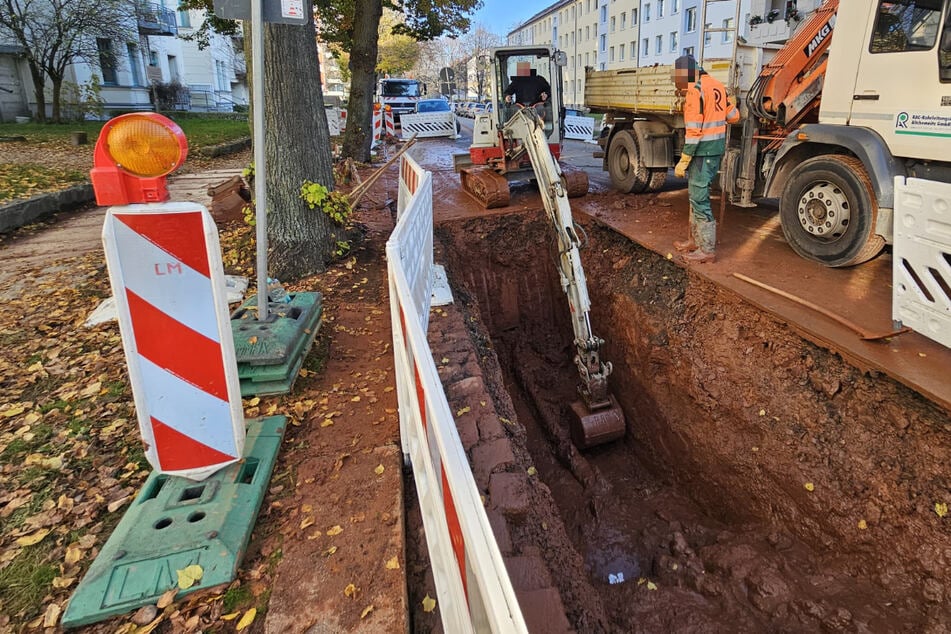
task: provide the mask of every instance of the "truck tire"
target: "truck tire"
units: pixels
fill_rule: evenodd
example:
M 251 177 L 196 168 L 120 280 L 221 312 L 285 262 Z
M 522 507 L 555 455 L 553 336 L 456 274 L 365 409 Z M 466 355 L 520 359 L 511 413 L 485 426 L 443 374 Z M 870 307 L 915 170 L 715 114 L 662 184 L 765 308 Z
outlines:
M 876 256 L 884 246 L 884 239 L 875 233 L 878 206 L 872 184 L 861 161 L 854 157 L 842 155 L 827 155 L 810 158 L 793 168 L 783 189 L 780 201 L 780 215 L 783 232 L 788 243 L 801 257 L 832 267 L 843 267 L 862 263 Z
M 608 170 L 613 186 L 622 193 L 643 193 L 648 186 L 650 179 L 650 171 L 643 163 L 634 134 L 629 130 L 620 130 L 610 141 L 608 152 Z

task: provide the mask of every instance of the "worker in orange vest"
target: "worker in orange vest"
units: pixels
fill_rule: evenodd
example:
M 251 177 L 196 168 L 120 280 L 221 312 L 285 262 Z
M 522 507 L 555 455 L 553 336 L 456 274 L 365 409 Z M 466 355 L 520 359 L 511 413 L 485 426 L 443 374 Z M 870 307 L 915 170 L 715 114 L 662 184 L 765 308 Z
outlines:
M 674 241 L 674 247 L 683 254 L 684 260 L 695 263 L 715 262 L 716 226 L 710 202 L 710 185 L 717 174 L 726 148 L 726 136 L 727 124 L 738 122 L 740 117 L 738 109 L 728 98 L 725 86 L 703 70 L 692 56 L 683 55 L 674 62 L 673 80 L 678 90 L 685 91 L 684 116 L 686 132 L 684 147 L 679 161 L 675 168 L 675 176 L 688 178 L 688 195 L 691 209 L 690 222 L 690 237 L 684 241 Z

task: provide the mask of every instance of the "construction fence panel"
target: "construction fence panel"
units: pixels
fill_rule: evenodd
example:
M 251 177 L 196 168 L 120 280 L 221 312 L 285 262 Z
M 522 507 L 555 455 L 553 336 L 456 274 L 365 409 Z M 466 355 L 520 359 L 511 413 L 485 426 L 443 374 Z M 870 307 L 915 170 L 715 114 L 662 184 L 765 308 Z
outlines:
M 401 179 L 410 172 L 418 178 L 418 184 L 404 208 L 387 244 L 388 276 L 393 330 L 395 369 L 400 418 L 401 443 L 412 467 L 420 505 L 443 627 L 446 632 L 527 632 L 523 617 L 455 425 L 426 336 L 429 296 L 422 297 L 418 289 L 424 286 L 428 289 L 431 276 L 420 263 L 432 260 L 432 175 L 405 156 L 406 173 L 401 165 Z M 428 239 L 421 235 L 426 229 L 429 233 Z
M 893 291 L 892 320 L 951 348 L 951 184 L 914 178 L 895 177 L 895 194 L 893 262 Z
M 416 134 L 418 138 L 441 137 L 457 137 L 455 115 L 450 112 L 434 112 L 430 113 L 405 114 L 400 117 L 401 137 L 406 139 Z
M 594 118 L 583 116 L 565 115 L 565 138 L 580 140 L 589 140 L 593 138 L 595 125 Z

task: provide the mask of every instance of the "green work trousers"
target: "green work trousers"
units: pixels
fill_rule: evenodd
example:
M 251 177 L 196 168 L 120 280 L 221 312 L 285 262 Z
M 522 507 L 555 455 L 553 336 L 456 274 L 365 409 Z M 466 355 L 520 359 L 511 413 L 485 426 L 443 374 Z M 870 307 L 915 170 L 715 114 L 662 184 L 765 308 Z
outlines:
M 719 171 L 722 155 L 711 155 L 709 156 L 694 156 L 687 169 L 688 185 L 688 194 L 692 215 L 691 227 L 695 241 L 701 250 L 707 253 L 714 253 L 716 244 L 716 225 L 710 202 L 710 186 Z

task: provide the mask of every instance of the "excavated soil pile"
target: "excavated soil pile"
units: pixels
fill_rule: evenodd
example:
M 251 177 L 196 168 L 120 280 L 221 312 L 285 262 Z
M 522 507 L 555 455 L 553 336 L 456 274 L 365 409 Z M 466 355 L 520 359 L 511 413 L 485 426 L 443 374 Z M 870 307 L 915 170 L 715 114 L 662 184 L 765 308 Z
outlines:
M 512 449 L 511 460 L 487 463 L 467 446 L 480 487 L 488 494 L 487 507 L 498 511 L 487 485 L 490 473 L 531 473 L 529 506 L 518 520 L 502 521 L 507 559 L 525 555 L 543 560 L 560 595 L 571 628 L 584 632 L 893 631 L 946 632 L 951 596 L 951 525 L 936 512 L 935 502 L 948 497 L 947 459 L 951 452 L 949 414 L 893 380 L 863 372 L 729 293 L 590 220 L 584 223 L 588 240 L 583 256 L 593 307 L 593 331 L 607 341 L 601 356 L 615 365 L 610 384 L 627 417 L 627 435 L 620 441 L 579 454 L 567 440 L 567 406 L 577 396 L 571 328 L 556 272 L 551 233 L 543 216 L 529 214 L 451 222 L 436 228 L 457 302 L 448 310 L 457 326 L 442 329 L 469 336 L 468 349 L 450 378 L 456 382 L 478 373 L 495 415 L 508 423 L 500 428 Z M 415 631 L 438 629 L 433 617 L 416 610 Z

